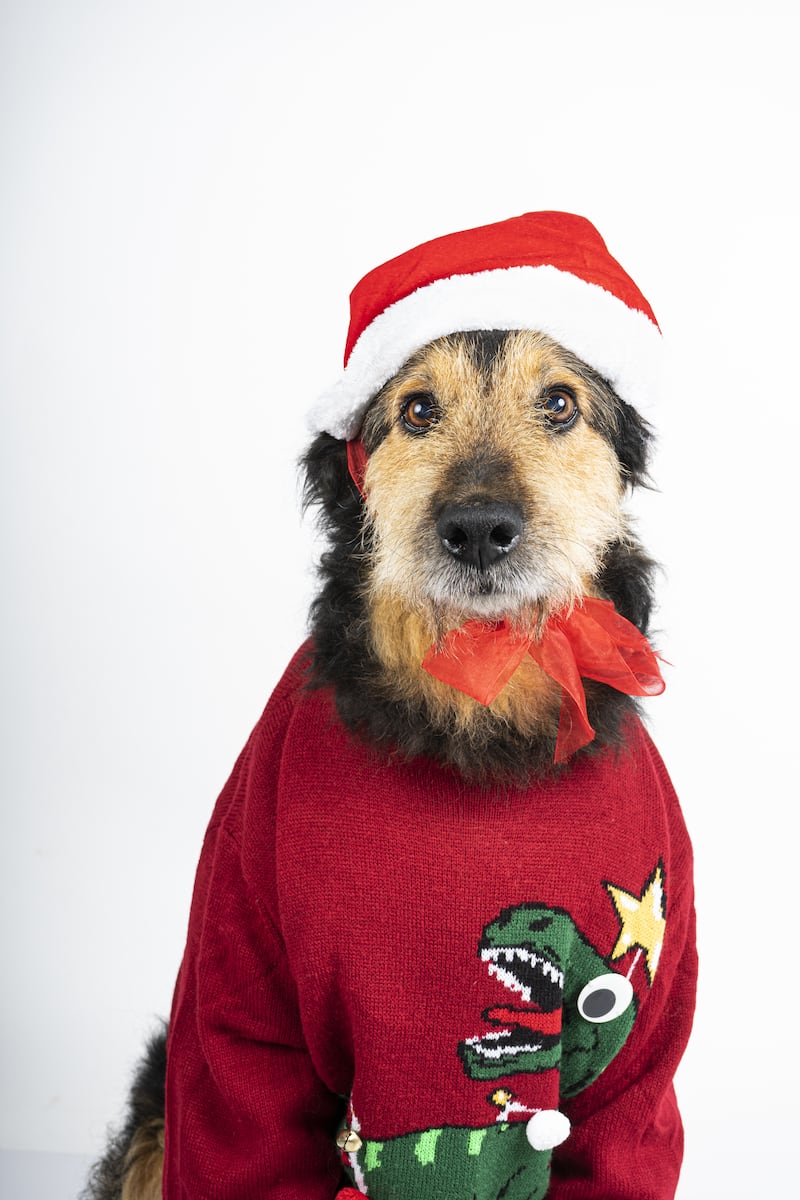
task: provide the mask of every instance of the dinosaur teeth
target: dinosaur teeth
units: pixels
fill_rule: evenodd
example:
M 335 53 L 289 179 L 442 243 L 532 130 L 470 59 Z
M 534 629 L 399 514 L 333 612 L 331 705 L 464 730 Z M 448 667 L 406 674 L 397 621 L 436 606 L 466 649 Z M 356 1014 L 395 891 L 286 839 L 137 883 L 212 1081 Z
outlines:
M 526 1002 L 531 1002 L 531 989 L 523 984 L 514 974 L 504 969 L 494 962 L 489 962 L 489 971 L 490 975 L 494 975 L 507 987 L 511 990 L 519 993 Z
M 564 984 L 564 973 L 545 960 L 542 964 L 542 968 L 545 974 L 549 976 L 552 982 L 556 984 L 563 990 Z
M 486 947 L 481 950 L 481 959 L 489 964 L 490 974 L 496 974 L 508 986 L 524 995 L 528 992 L 526 999 L 530 999 L 530 989 L 525 987 L 508 971 L 502 971 L 499 965 L 502 961 L 510 965 L 517 961 L 523 962 L 530 967 L 536 967 L 553 983 L 564 989 L 564 975 L 554 964 L 534 952 L 521 947 Z
M 542 1050 L 542 1043 L 529 1043 L 512 1046 L 500 1044 L 502 1039 L 507 1039 L 510 1034 L 506 1031 L 488 1033 L 482 1036 L 467 1039 L 466 1044 L 470 1046 L 482 1057 L 486 1059 L 498 1059 L 512 1055 L 516 1056 L 525 1053 L 536 1053 Z

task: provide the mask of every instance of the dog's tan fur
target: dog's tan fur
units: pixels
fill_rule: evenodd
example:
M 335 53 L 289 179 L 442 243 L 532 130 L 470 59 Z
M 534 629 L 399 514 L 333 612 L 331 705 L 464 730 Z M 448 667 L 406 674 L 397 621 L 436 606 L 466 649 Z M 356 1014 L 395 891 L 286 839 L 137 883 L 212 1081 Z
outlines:
M 125 1161 L 124 1174 L 120 1200 L 161 1200 L 164 1147 L 164 1121 L 155 1120 L 143 1126 L 135 1133 Z
M 470 617 L 505 618 L 529 627 L 593 591 L 603 554 L 612 541 L 624 535 L 624 479 L 612 448 L 590 422 L 601 399 L 573 368 L 574 359 L 547 336 L 529 331 L 511 334 L 490 370 L 482 370 L 460 338 L 443 338 L 422 350 L 383 390 L 368 420 L 382 422 L 390 430 L 370 457 L 366 478 L 367 511 L 375 546 L 368 598 L 372 642 L 394 695 L 425 706 L 435 723 L 455 723 L 465 737 L 487 714 L 475 701 L 420 671 L 419 663 L 432 642 Z M 454 500 L 513 499 L 524 511 L 525 533 L 506 582 L 488 595 L 467 595 L 440 579 L 441 550 L 431 516 L 432 497 Z M 556 721 L 560 694 L 557 685 L 527 657 L 492 707 L 492 712 L 525 734 L 551 729 Z M 407 397 L 420 393 L 433 397 L 441 417 L 424 436 L 408 435 L 398 418 Z M 569 430 L 554 429 L 540 403 L 549 388 L 566 384 L 576 396 L 580 417 Z M 470 467 L 458 483 L 460 463 Z M 488 464 L 482 481 L 481 463 Z
M 371 634 L 374 646 L 383 666 L 390 694 L 416 705 L 423 704 L 436 727 L 451 724 L 465 740 L 471 740 L 488 712 L 473 699 L 421 670 L 419 665 L 432 643 L 432 632 L 428 618 L 408 609 L 400 598 L 379 594 L 374 597 L 371 609 Z M 557 724 L 560 701 L 560 687 L 527 655 L 514 676 L 490 707 L 490 712 L 526 735 L 552 731 Z

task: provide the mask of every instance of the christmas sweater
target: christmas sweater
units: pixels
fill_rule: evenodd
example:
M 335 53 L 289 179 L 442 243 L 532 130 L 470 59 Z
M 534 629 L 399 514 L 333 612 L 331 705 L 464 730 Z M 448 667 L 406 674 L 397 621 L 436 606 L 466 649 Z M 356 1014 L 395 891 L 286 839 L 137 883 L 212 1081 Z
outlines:
M 696 974 L 690 844 L 666 770 L 638 719 L 631 718 L 623 748 L 579 756 L 565 769 L 524 789 L 479 787 L 428 761 L 398 762 L 358 741 L 340 722 L 331 693 L 306 688 L 306 652 L 289 665 L 219 799 L 203 846 L 169 1031 L 164 1196 L 172 1200 L 330 1200 L 345 1186 L 378 1200 L 666 1200 L 674 1195 L 682 1152 L 682 1130 L 671 1081 L 691 1028 Z

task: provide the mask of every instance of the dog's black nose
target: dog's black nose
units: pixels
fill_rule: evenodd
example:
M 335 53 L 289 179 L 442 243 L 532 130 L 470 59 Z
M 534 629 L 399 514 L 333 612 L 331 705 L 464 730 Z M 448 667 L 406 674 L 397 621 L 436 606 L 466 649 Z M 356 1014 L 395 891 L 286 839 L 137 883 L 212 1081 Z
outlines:
M 481 503 L 447 504 L 443 507 L 436 522 L 437 532 L 445 549 L 456 558 L 479 569 L 484 570 L 512 551 L 519 541 L 523 526 L 522 512 L 517 506 L 503 502 L 490 501 Z

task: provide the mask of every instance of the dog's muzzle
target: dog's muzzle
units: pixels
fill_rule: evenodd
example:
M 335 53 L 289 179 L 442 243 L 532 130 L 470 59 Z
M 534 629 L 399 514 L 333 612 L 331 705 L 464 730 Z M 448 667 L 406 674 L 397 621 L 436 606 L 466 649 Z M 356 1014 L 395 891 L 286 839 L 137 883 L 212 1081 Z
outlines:
M 523 528 L 522 510 L 512 503 L 495 501 L 472 503 L 449 503 L 443 506 L 436 521 L 436 531 L 445 550 L 458 561 L 481 571 L 485 570 L 513 552 L 520 540 Z

